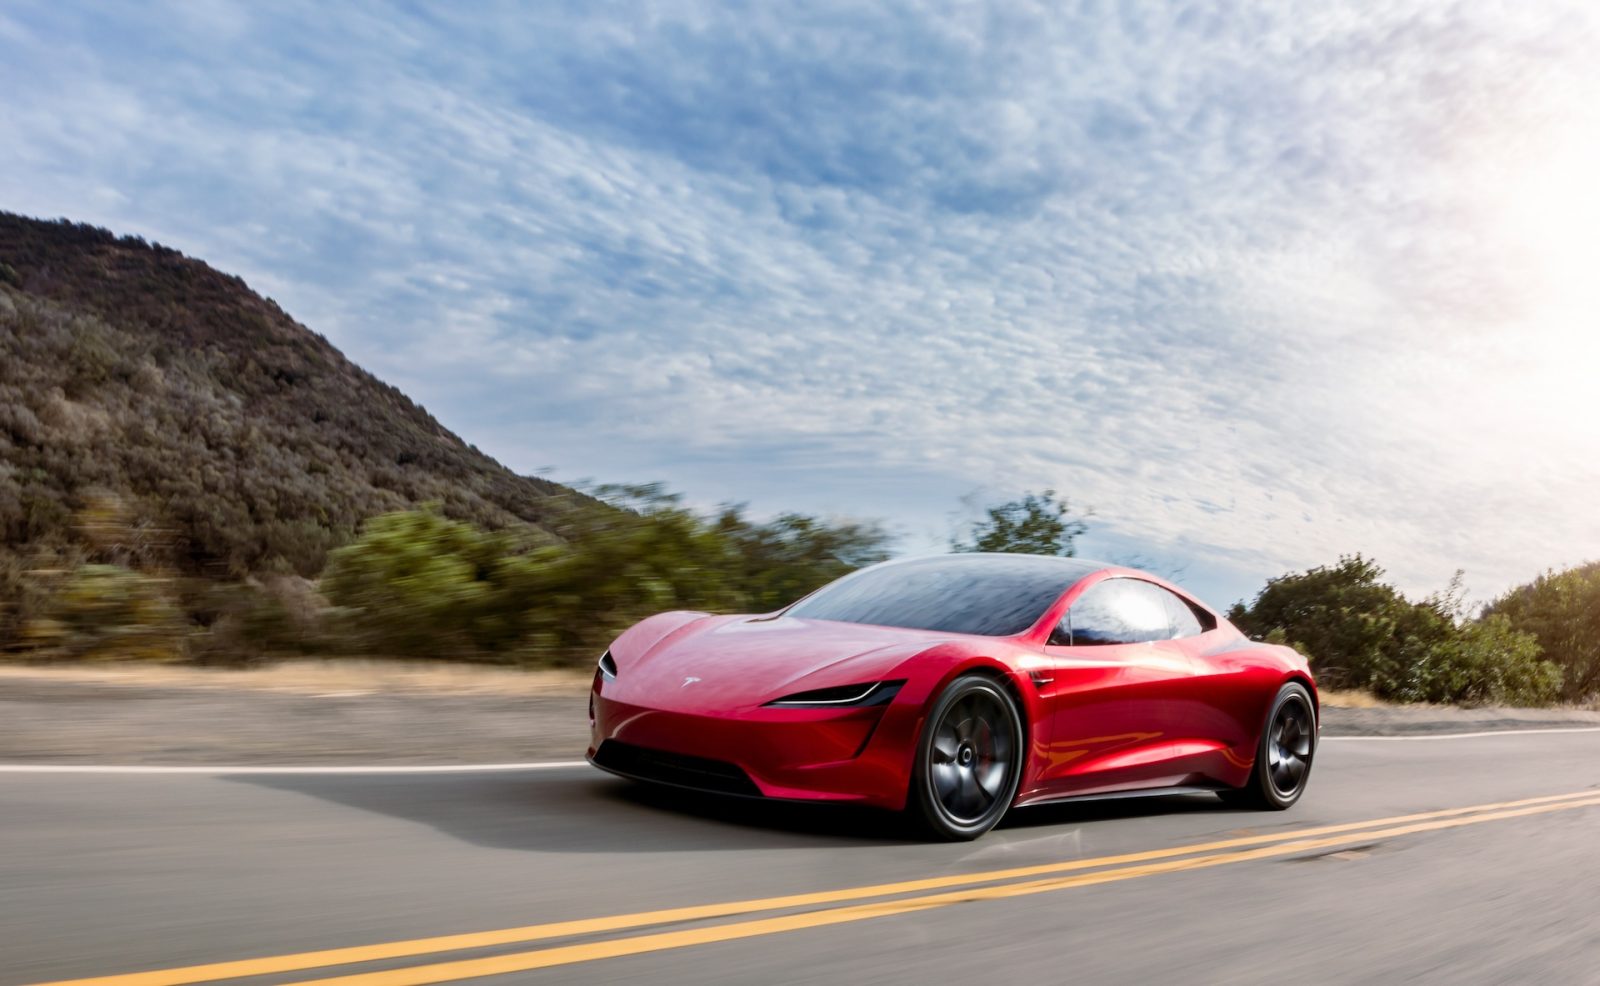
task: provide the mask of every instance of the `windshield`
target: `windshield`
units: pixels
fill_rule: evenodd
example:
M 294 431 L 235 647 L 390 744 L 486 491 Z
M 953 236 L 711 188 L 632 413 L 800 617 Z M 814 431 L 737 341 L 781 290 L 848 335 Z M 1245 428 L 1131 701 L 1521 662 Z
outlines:
M 787 615 L 795 617 L 989 636 L 1013 635 L 1030 628 L 1071 584 L 1105 566 L 1095 563 L 1041 556 L 982 554 L 960 554 L 884 564 L 863 570 L 829 585 L 791 607 Z

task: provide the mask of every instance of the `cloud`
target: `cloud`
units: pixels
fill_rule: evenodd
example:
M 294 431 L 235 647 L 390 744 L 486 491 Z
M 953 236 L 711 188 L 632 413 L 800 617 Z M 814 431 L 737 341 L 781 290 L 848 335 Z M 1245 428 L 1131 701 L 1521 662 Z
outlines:
M 1600 473 L 1592 431 L 1547 395 L 1570 382 L 1571 336 L 1530 285 L 1544 254 L 1509 250 L 1494 203 L 1545 134 L 1598 127 L 1574 97 L 1594 90 L 1596 24 L 1588 10 L 1404 3 L 1358 12 L 1311 6 L 845 4 L 732 11 L 699 5 L 392 8 L 217 4 L 134 11 L 53 3 L 15 9 L 1 26 L 12 138 L 0 152 L 0 201 L 9 209 L 71 216 L 150 236 L 238 273 L 484 448 L 524 470 L 554 463 L 560 475 L 668 479 L 704 499 L 892 517 L 916 547 L 941 538 L 960 494 L 1053 486 L 1096 508 L 1100 543 L 1184 566 L 1195 584 L 1235 597 L 1267 576 L 1357 550 L 1377 555 L 1409 589 L 1439 587 L 1459 565 L 1484 595 L 1549 565 L 1600 553 L 1600 522 L 1583 506 Z

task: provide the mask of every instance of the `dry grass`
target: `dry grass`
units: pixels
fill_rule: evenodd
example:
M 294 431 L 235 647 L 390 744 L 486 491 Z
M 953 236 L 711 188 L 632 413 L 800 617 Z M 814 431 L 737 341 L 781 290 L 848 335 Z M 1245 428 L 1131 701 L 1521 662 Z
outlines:
M 7 680 L 55 681 L 150 688 L 251 689 L 312 695 L 355 695 L 381 693 L 474 694 L 580 694 L 589 688 L 591 672 L 565 669 L 523 670 L 454 663 L 387 660 L 309 660 L 283 661 L 267 667 L 241 670 L 120 663 L 67 666 L 0 666 L 0 685 Z
M 1368 692 L 1354 689 L 1346 690 L 1330 690 L 1319 690 L 1320 704 L 1325 707 L 1344 708 L 1380 708 L 1389 707 L 1393 704 L 1380 699 Z

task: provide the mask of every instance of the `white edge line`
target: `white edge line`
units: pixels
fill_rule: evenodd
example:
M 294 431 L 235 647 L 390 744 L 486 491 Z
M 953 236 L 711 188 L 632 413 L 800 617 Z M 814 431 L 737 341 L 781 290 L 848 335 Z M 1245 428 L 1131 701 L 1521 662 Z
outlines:
M 1344 735 L 1322 736 L 1318 742 L 1339 741 L 1343 742 L 1356 741 L 1436 741 L 1498 736 L 1600 732 L 1600 725 L 1591 727 L 1567 727 L 1508 730 L 1491 730 L 1457 733 L 1399 735 Z
M 208 775 L 271 774 L 319 774 L 354 775 L 377 774 L 425 774 L 530 771 L 568 769 L 588 766 L 584 760 L 570 761 L 444 765 L 306 766 L 273 765 L 239 766 L 174 765 L 0 764 L 0 773 L 80 774 L 185 774 Z

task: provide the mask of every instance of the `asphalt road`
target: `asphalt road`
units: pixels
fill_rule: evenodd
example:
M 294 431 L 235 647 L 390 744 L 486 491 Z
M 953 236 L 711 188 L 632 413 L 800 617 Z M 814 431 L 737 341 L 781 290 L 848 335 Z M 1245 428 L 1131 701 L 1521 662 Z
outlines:
M 0 982 L 25 983 L 243 960 L 524 927 L 521 932 L 221 968 L 248 983 L 294 982 L 373 972 L 370 982 L 455 981 L 500 969 L 488 982 L 800 982 L 1373 983 L 1600 983 L 1600 731 L 1441 738 L 1327 740 L 1321 749 L 1307 797 L 1287 814 L 1237 812 L 1204 795 L 1030 809 L 975 844 L 910 843 L 876 815 L 697 799 L 643 789 L 584 767 L 473 773 L 0 773 Z M 194 981 L 197 972 L 110 980 L 121 984 Z M 735 905 L 705 913 L 641 914 L 714 903 Z

